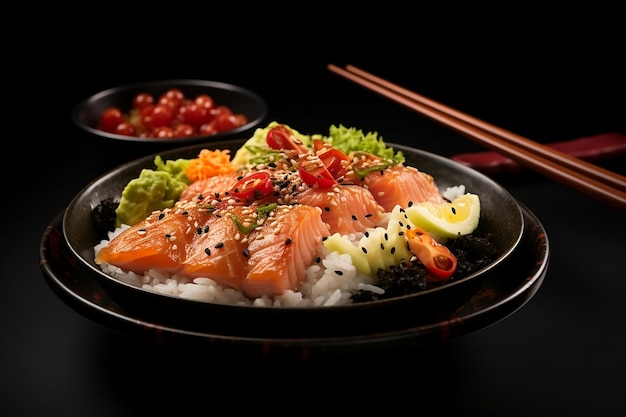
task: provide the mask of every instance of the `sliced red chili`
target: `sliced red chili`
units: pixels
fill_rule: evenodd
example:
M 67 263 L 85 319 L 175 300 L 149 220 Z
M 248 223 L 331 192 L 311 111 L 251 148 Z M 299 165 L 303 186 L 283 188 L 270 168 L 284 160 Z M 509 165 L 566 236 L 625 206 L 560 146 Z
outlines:
M 337 182 L 321 159 L 316 155 L 310 155 L 300 159 L 298 162 L 298 172 L 302 180 L 307 184 L 311 186 L 317 185 L 321 188 L 329 188 L 337 184 Z
M 238 181 L 231 189 L 230 194 L 241 199 L 254 200 L 259 199 L 274 192 L 274 186 L 270 174 L 265 171 L 260 171 L 255 173 L 254 173 L 247 176 Z
M 406 230 L 406 234 L 410 249 L 432 274 L 432 277 L 426 277 L 427 280 L 434 281 L 441 281 L 447 279 L 455 272 L 457 265 L 457 259 L 449 250 L 446 246 L 439 243 L 430 236 L 427 232 L 420 228 L 414 226 Z
M 350 161 L 347 155 L 339 149 L 330 147 L 332 148 L 322 148 L 317 154 L 328 170 L 332 176 L 336 179 L 341 177 L 346 174 L 350 167 Z
M 296 150 L 299 154 L 308 153 L 309 149 L 299 140 L 287 126 L 283 125 L 278 125 L 278 126 L 271 128 L 266 135 L 266 142 L 270 148 L 278 150 Z

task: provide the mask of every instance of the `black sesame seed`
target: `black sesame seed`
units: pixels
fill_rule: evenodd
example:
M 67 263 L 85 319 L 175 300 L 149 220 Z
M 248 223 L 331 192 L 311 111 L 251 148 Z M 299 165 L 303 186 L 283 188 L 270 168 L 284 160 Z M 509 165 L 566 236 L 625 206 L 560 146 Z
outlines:
M 388 239 L 388 235 L 386 232 L 384 235 L 384 240 L 386 241 L 390 240 Z
M 327 213 L 328 212 L 330 211 L 330 207 L 324 207 L 324 209 Z
M 321 258 L 320 257 L 316 257 L 315 262 L 316 263 L 320 263 L 321 262 Z
M 158 220 L 160 220 L 164 218 L 165 216 L 165 214 L 164 213 L 160 213 L 158 217 Z
M 384 244 L 382 242 L 380 245 L 381 250 L 382 250 L 386 249 L 384 248 Z
M 393 247 L 390 249 L 390 253 L 393 255 L 395 252 L 395 247 Z
M 165 237 L 169 239 L 170 237 L 171 239 L 171 234 L 167 233 L 166 235 L 165 233 Z
M 209 256 L 211 255 L 211 253 L 210 248 L 205 248 L 204 252 Z
M 366 248 L 365 247 L 361 247 L 361 249 L 363 252 L 363 253 L 367 254 L 368 253 Z
M 197 233 L 198 235 L 202 234 L 202 228 L 200 227 L 197 228 Z
M 365 218 L 368 218 L 372 216 L 374 214 L 369 213 L 365 215 Z
M 354 221 L 358 220 L 356 215 L 353 215 L 351 216 Z
M 204 233 L 208 233 L 209 231 L 209 225 L 206 225 L 204 228 Z
M 248 249 L 243 249 L 242 253 L 244 257 L 249 257 L 249 253 Z
M 413 202 L 411 201 L 408 202 L 408 207 L 411 207 L 413 204 Z
M 337 270 L 336 270 L 333 272 L 337 275 L 341 276 L 343 275 L 343 271 Z
M 451 207 L 452 213 L 456 215 L 456 211 L 455 207 Z
M 290 245 L 292 243 L 292 239 L 291 238 L 287 238 L 285 242 L 285 245 Z
M 216 244 L 215 247 L 216 248 L 222 248 L 224 246 L 224 242 L 220 242 Z
M 197 197 L 198 200 L 203 200 L 204 198 L 202 194 L 199 194 Z

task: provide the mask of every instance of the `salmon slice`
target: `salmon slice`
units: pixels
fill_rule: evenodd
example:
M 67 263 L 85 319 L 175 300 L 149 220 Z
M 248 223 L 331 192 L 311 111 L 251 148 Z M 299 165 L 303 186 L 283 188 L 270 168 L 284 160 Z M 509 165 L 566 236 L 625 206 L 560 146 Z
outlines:
M 249 217 L 252 212 L 256 213 L 255 209 L 243 206 L 231 207 L 205 219 L 199 218 L 193 222 L 194 235 L 187 245 L 186 257 L 176 272 L 192 278 L 203 277 L 210 278 L 224 286 L 242 291 L 242 281 L 246 274 L 247 252 L 247 243 L 243 240 L 243 236 L 232 216 L 241 221 Z
M 223 196 L 223 194 L 231 189 L 235 183 L 239 180 L 241 173 L 235 172 L 230 172 L 228 173 L 220 174 L 193 182 L 193 183 L 184 190 L 179 198 L 180 201 L 191 200 L 199 196 L 204 196 L 210 198 L 217 196 Z
M 312 187 L 298 194 L 296 198 L 298 203 L 322 208 L 322 220 L 329 225 L 331 234 L 336 232 L 345 235 L 364 231 L 368 228 L 385 225 L 386 221 L 385 209 L 376 201 L 370 191 L 358 185 L 338 185 L 332 188 L 324 189 L 317 187 Z
M 329 235 L 328 226 L 322 221 L 320 208 L 303 205 L 294 205 L 290 206 L 279 206 L 272 217 L 267 218 L 261 230 L 257 231 L 250 237 L 248 267 L 248 272 L 243 284 L 243 291 L 246 296 L 254 298 L 266 295 L 271 297 L 282 294 L 287 290 L 297 291 L 300 284 L 306 277 L 306 269 L 313 261 L 323 237 Z
M 100 250 L 95 259 L 96 264 L 107 263 L 140 274 L 152 268 L 167 271 L 175 271 L 186 258 L 187 243 L 193 240 L 195 229 L 193 225 L 195 221 L 203 222 L 211 215 L 205 210 L 186 211 L 176 207 L 154 212 L 144 220 L 132 226 L 128 229 L 114 237 L 107 245 Z
M 372 194 L 378 203 L 389 213 L 396 205 L 400 205 L 404 209 L 413 203 L 417 203 L 429 201 L 435 203 L 445 203 L 446 201 L 440 193 L 432 176 L 413 167 L 401 165 L 397 165 L 383 170 L 370 173 L 364 179 L 362 183 Z

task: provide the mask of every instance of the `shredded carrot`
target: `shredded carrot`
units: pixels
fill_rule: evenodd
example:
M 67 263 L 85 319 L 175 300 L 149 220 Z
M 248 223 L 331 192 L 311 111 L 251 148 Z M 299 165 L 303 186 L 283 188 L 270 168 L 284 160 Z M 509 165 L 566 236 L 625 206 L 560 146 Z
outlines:
M 185 175 L 193 182 L 198 180 L 208 178 L 220 174 L 231 172 L 235 170 L 235 166 L 231 163 L 230 156 L 230 150 L 212 150 L 204 149 L 200 151 L 198 158 L 192 159 L 185 170 Z

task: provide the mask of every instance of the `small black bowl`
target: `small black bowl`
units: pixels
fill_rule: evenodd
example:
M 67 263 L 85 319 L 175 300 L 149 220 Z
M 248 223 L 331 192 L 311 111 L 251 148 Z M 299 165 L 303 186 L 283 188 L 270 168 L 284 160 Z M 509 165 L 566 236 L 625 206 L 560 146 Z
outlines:
M 150 81 L 119 86 L 102 91 L 80 102 L 72 111 L 72 119 L 79 128 L 92 135 L 102 139 L 140 144 L 144 143 L 151 145 L 178 147 L 190 144 L 242 137 L 265 121 L 268 111 L 268 107 L 265 100 L 256 93 L 248 89 L 235 85 L 214 81 L 187 79 Z M 119 107 L 125 114 L 130 110 L 134 96 L 142 91 L 152 94 L 156 99 L 173 87 L 180 89 L 187 98 L 194 98 L 200 94 L 206 94 L 213 98 L 215 105 L 223 105 L 229 107 L 233 112 L 245 115 L 248 120 L 246 124 L 234 129 L 209 136 L 198 136 L 183 138 L 146 138 L 108 133 L 97 128 L 101 114 L 108 107 Z M 153 147 L 146 147 L 145 151 L 150 152 Z
M 463 184 L 469 192 L 478 194 L 481 199 L 481 217 L 479 227 L 494 236 L 492 262 L 474 274 L 437 288 L 399 297 L 334 307 L 264 307 L 225 305 L 183 299 L 153 292 L 125 283 L 106 274 L 94 263 L 94 246 L 107 236 L 98 228 L 92 214 L 104 199 L 119 200 L 122 189 L 145 168 L 153 166 L 155 155 L 147 156 L 120 166 L 96 179 L 85 187 L 70 203 L 63 217 L 63 230 L 65 239 L 74 256 L 123 308 L 143 319 L 215 334 L 257 337 L 290 337 L 301 338 L 324 337 L 339 337 L 399 329 L 415 325 L 419 317 L 430 317 L 434 314 L 445 316 L 464 303 L 483 278 L 499 273 L 498 266 L 514 252 L 522 238 L 524 229 L 524 218 L 520 205 L 505 189 L 484 175 L 449 159 L 413 148 L 389 143 L 394 148 L 403 152 L 409 164 L 433 175 L 441 189 Z M 170 150 L 159 154 L 163 159 L 194 158 L 203 147 L 236 151 L 246 140 L 213 141 L 210 146 L 196 145 Z

